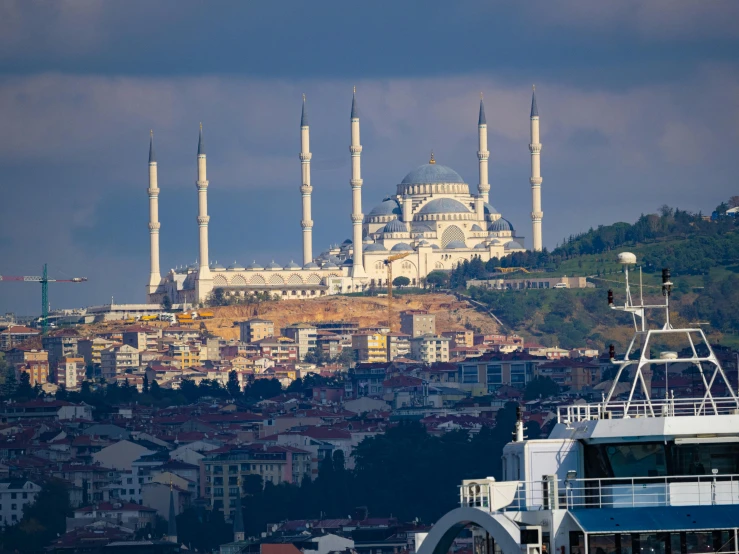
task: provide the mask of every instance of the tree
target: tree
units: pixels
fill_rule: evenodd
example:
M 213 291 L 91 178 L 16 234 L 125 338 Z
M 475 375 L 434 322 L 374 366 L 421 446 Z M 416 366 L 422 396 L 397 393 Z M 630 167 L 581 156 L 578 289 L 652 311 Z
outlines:
M 163 310 L 168 311 L 172 310 L 172 302 L 169 296 L 170 295 L 165 295 L 162 300 L 161 306 Z
M 282 387 L 279 381 L 275 379 L 257 379 L 246 387 L 245 394 L 247 398 L 259 400 L 260 399 L 267 399 L 275 397 L 282 393 Z
M 150 391 L 151 395 L 154 399 L 158 399 L 161 398 L 161 389 L 157 381 L 153 380 L 150 386 Z
M 227 385 L 226 387 L 230 395 L 234 398 L 241 396 L 241 387 L 239 383 L 237 371 L 233 370 L 229 372 Z
M 449 275 L 442 271 L 433 271 L 426 276 L 426 282 L 430 285 L 435 288 L 440 288 L 448 286 L 449 282 Z
M 142 390 L 144 394 L 148 394 L 150 389 L 148 377 L 145 372 L 143 379 Z
M 403 276 L 399 276 L 395 278 L 394 278 L 392 282 L 392 285 L 396 287 L 404 287 L 409 285 L 411 281 L 408 277 Z
M 524 392 L 524 400 L 531 400 L 549 398 L 558 395 L 560 391 L 560 386 L 549 377 L 543 377 L 541 376 L 534 379 L 528 383 Z
M 27 371 L 23 371 L 20 375 L 18 386 L 15 392 L 15 398 L 18 400 L 28 400 L 36 397 L 34 390 L 30 383 L 30 376 Z
M 728 203 L 730 208 L 739 207 L 739 195 L 735 195 L 730 197 Z

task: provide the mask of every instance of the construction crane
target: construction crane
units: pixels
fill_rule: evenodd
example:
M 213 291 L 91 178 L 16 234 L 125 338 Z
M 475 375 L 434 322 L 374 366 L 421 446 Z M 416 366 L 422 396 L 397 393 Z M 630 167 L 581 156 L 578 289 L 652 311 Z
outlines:
M 520 271 L 528 274 L 530 271 L 525 268 L 521 267 L 505 267 L 507 268 L 500 267 L 496 267 L 495 270 L 500 272 L 501 273 L 506 274 L 518 271 Z
M 387 258 L 383 262 L 387 268 L 387 288 L 388 310 L 388 325 L 390 328 L 390 332 L 393 332 L 392 303 L 392 264 L 393 262 L 404 258 L 410 255 L 410 252 L 400 254 L 392 255 Z
M 9 281 L 32 282 L 41 283 L 42 306 L 41 319 L 42 333 L 46 335 L 48 328 L 49 302 L 48 301 L 48 283 L 55 282 L 82 283 L 88 280 L 86 277 L 77 277 L 69 279 L 48 279 L 47 264 L 44 264 L 42 276 L 14 276 L 0 275 L 0 281 Z

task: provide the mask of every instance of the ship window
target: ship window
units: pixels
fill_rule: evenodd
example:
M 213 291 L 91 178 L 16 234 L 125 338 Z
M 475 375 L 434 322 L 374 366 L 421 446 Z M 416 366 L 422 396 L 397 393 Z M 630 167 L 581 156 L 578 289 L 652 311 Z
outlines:
M 739 473 L 739 443 L 728 443 L 724 444 L 683 444 L 674 446 L 675 475 L 710 475 L 715 468 L 719 474 L 734 474 Z
M 713 537 L 713 532 L 686 532 L 686 554 L 697 554 L 714 552 Z
M 666 462 L 665 447 L 663 443 L 640 443 L 633 444 L 601 445 L 586 447 L 585 454 L 586 477 L 591 478 L 614 477 L 634 477 L 663 476 L 668 474 Z
M 589 545 L 589 552 L 593 554 L 619 554 L 617 547 L 616 535 L 612 534 L 603 534 L 601 535 L 598 534 L 594 535 L 589 535 L 588 539 Z
M 645 534 L 643 533 L 638 535 L 638 542 L 639 548 L 638 553 L 643 554 L 667 554 L 667 540 L 670 534 L 664 533 L 649 533 Z

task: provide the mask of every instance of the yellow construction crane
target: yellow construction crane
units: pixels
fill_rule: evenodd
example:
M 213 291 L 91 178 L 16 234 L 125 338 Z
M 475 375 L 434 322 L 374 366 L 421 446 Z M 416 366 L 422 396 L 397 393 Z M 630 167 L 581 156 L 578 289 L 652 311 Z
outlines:
M 530 271 L 525 268 L 521 267 L 509 267 L 505 268 L 501 267 L 496 267 L 495 270 L 500 272 L 506 274 L 518 271 L 520 271 L 528 274 Z
M 392 307 L 392 264 L 393 262 L 404 258 L 410 255 L 410 252 L 400 254 L 392 255 L 383 261 L 387 268 L 387 287 L 388 309 L 388 325 L 390 329 L 390 332 L 394 332 L 393 326 Z

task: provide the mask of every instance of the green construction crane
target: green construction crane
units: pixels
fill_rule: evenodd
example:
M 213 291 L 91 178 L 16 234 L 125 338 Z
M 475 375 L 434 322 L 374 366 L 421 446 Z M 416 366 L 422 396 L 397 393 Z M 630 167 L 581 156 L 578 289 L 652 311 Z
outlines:
M 41 309 L 41 322 L 42 332 L 45 336 L 48 330 L 49 303 L 48 298 L 48 284 L 51 282 L 57 282 L 80 283 L 89 280 L 85 277 L 77 277 L 70 279 L 48 279 L 47 264 L 44 264 L 42 276 L 8 276 L 0 275 L 0 281 L 9 281 L 32 282 L 41 283 L 42 304 Z

